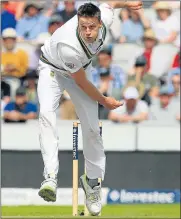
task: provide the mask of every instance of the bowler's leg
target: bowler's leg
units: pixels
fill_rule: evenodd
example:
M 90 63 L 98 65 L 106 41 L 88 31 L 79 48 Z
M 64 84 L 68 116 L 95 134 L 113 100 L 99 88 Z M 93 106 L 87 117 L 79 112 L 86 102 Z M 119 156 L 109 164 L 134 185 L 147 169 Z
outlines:
M 39 135 L 40 145 L 44 163 L 44 176 L 46 180 L 43 183 L 40 189 L 39 195 L 47 201 L 56 201 L 56 176 L 58 172 L 59 165 L 58 156 L 58 137 L 56 123 L 56 110 L 59 105 L 61 94 L 62 96 L 62 88 L 60 88 L 56 75 L 51 70 L 48 65 L 41 63 L 40 68 L 38 86 L 38 94 L 40 106 L 39 123 L 40 134 Z
M 86 168 L 86 172 L 89 179 L 101 178 L 102 180 L 104 179 L 105 169 L 105 160 L 106 160 L 104 151 L 102 138 L 100 135 L 99 123 L 98 114 L 98 105 L 96 101 L 94 101 L 79 88 L 73 80 L 69 79 L 63 79 L 65 83 L 63 83 L 65 88 L 69 94 L 75 106 L 77 114 L 79 118 L 81 125 L 82 129 L 83 141 L 83 149 L 85 160 Z
M 101 188 L 98 182 L 98 178 L 104 179 L 105 169 L 105 162 L 106 160 L 103 145 L 102 139 L 100 135 L 98 115 L 98 104 L 82 91 L 72 79 L 64 79 L 64 87 L 68 92 L 75 106 L 77 114 L 79 118 L 81 124 L 83 137 L 83 149 L 85 161 L 87 179 L 85 175 L 81 176 L 80 181 L 86 195 L 86 204 L 89 211 L 92 215 L 98 215 L 101 210 Z

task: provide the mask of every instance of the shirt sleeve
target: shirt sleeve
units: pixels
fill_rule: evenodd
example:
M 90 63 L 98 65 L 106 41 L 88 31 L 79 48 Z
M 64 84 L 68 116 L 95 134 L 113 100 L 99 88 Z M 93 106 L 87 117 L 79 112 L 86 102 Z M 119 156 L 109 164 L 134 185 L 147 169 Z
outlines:
M 149 109 L 147 103 L 143 101 L 141 101 L 140 104 L 140 113 L 148 113 L 149 111 Z
M 58 44 L 58 55 L 60 59 L 62 62 L 62 64 L 65 70 L 69 71 L 70 73 L 74 73 L 76 72 L 83 67 L 80 56 L 78 52 L 79 51 L 77 51 L 71 47 L 67 45 L 62 44 Z
M 13 104 L 11 103 L 10 103 L 6 105 L 4 109 L 4 111 L 8 111 L 9 112 L 14 110 Z
M 179 21 L 176 17 L 176 16 L 173 15 L 171 18 L 171 24 L 173 24 L 169 27 L 173 30 L 171 31 L 180 32 L 180 26 Z
M 105 3 L 104 3 L 99 6 L 101 13 L 101 19 L 105 25 L 107 29 L 109 29 L 113 22 L 114 18 L 114 10 L 109 4 Z

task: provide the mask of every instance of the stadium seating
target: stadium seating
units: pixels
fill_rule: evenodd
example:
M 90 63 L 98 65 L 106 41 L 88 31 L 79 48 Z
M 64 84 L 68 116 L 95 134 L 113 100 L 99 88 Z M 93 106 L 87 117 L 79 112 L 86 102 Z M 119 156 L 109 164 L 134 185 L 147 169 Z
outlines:
M 127 43 L 123 43 L 125 44 L 115 44 L 113 47 L 113 63 L 121 66 L 123 70 L 127 72 L 128 71 L 133 67 L 136 57 L 143 53 L 144 48 L 142 46 L 135 44 Z

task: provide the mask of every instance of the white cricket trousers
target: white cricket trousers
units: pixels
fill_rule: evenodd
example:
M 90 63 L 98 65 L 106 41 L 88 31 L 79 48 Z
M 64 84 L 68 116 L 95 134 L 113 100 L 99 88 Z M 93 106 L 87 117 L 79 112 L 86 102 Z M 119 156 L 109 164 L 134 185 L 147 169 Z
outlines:
M 63 76 L 60 73 L 53 70 L 55 76 L 52 76 L 51 70 L 50 66 L 40 61 L 39 66 L 38 96 L 40 105 L 39 124 L 40 131 L 39 136 L 41 150 L 44 163 L 44 177 L 47 178 L 48 174 L 58 174 L 59 166 L 58 153 L 58 149 L 59 139 L 61 142 L 61 134 L 59 137 L 57 134 L 56 117 L 56 112 L 55 112 L 59 105 L 61 96 L 64 90 L 65 89 L 69 94 L 74 105 L 81 124 L 83 140 L 83 155 L 84 153 L 86 171 L 88 178 L 93 179 L 98 178 L 102 178 L 104 181 L 105 167 L 106 158 L 105 156 L 102 139 L 100 135 L 98 113 L 98 106 L 97 102 L 92 100 L 87 94 L 82 91 L 72 78 Z M 65 168 L 64 166 L 59 168 Z

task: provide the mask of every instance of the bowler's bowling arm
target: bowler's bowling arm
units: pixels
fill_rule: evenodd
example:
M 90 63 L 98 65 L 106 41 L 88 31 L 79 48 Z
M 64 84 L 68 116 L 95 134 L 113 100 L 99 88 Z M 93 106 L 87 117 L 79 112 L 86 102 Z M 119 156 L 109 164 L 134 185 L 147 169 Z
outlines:
M 81 69 L 76 72 L 77 73 L 72 74 L 72 77 L 81 89 L 83 89 L 86 94 L 94 100 L 100 103 L 100 104 L 104 105 L 105 101 L 105 96 L 102 94 L 101 93 L 91 82 L 87 79 L 85 71 L 82 67 Z
M 106 0 L 108 1 L 103 0 L 103 1 L 100 0 L 99 3 L 105 3 L 109 4 L 112 8 L 116 9 L 123 8 L 128 8 L 132 10 L 137 10 L 141 9 L 143 5 L 142 1 L 126 1 L 128 0 L 123 1 L 119 0 L 121 1 L 110 1 Z

